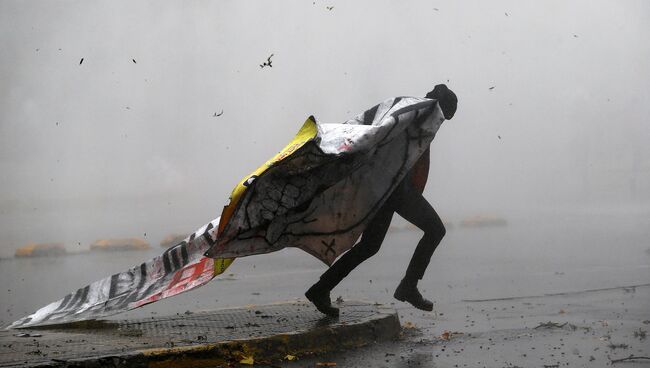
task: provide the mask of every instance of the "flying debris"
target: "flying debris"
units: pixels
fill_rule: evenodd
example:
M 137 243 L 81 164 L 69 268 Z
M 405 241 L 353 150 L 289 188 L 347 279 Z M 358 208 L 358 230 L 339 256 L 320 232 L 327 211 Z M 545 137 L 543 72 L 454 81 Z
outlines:
M 490 87 L 489 86 L 489 90 L 492 90 L 496 87 L 494 86 Z
M 81 58 L 79 64 L 80 65 L 83 63 L 84 59 L 85 58 Z
M 510 15 L 506 12 L 504 13 L 506 17 L 507 17 Z
M 498 139 L 501 139 L 501 137 L 502 136 L 498 135 Z
M 436 11 L 439 11 L 439 9 L 437 8 L 432 8 Z
M 573 36 L 574 38 L 578 38 L 578 35 L 574 34 Z
M 132 61 L 134 64 L 138 64 L 137 63 L 135 59 L 132 59 Z
M 263 68 L 267 66 L 270 67 L 272 67 L 272 62 L 271 58 L 275 55 L 273 54 L 271 54 L 267 59 L 267 61 L 261 64 L 260 63 L 260 68 Z
M 221 112 L 217 114 L 216 111 L 213 115 L 213 117 L 218 117 L 222 115 L 223 115 L 223 110 L 221 110 Z

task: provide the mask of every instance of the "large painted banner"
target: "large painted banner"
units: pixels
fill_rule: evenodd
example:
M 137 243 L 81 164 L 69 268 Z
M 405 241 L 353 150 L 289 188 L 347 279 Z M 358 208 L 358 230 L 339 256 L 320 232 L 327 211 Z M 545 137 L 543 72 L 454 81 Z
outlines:
M 201 286 L 225 271 L 235 258 L 274 251 L 290 246 L 301 248 L 329 265 L 342 253 L 352 247 L 373 216 L 428 147 L 444 119 L 437 102 L 431 99 L 411 97 L 390 98 L 346 122 L 335 124 L 319 123 L 310 116 L 293 140 L 275 156 L 238 183 L 220 217 L 203 226 L 180 243 L 168 249 L 161 255 L 128 270 L 105 278 L 83 287 L 13 323 L 8 328 L 16 328 L 100 318 L 136 308 Z
M 199 229 L 179 244 L 167 249 L 163 254 L 130 269 L 91 283 L 40 309 L 34 313 L 11 324 L 8 328 L 16 328 L 52 324 L 57 324 L 88 319 L 96 319 L 136 308 L 183 292 L 205 284 L 217 275 L 223 273 L 234 259 L 209 259 L 202 254 L 214 243 L 215 232 L 219 222 L 218 218 Z
M 287 247 L 299 247 L 329 265 L 341 254 L 353 246 L 371 219 L 396 188 L 430 144 L 444 119 L 442 112 L 435 100 L 415 97 L 395 97 L 387 100 L 343 123 L 334 124 L 318 123 L 312 117 L 306 121 L 301 131 L 309 140 L 281 153 L 283 157 L 275 159 L 241 181 L 233 192 L 230 204 L 224 209 L 216 243 L 205 255 L 215 258 L 233 257 L 272 252 Z

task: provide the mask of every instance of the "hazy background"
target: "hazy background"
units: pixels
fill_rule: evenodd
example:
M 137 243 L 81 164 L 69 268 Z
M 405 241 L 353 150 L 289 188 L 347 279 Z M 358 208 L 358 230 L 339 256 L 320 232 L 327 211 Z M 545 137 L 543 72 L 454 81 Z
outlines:
M 100 1 L 2 1 L 0 8 L 0 256 L 11 256 L 15 248 L 28 242 L 62 241 L 71 250 L 84 249 L 97 237 L 144 236 L 154 244 L 169 232 L 189 232 L 218 216 L 234 184 L 284 146 L 311 113 L 323 122 L 340 122 L 392 95 L 423 95 L 438 83 L 446 83 L 460 96 L 456 118 L 443 124 L 432 146 L 432 165 L 426 195 L 444 219 L 454 222 L 470 215 L 486 213 L 517 220 L 601 214 L 631 214 L 640 221 L 630 235 L 637 246 L 645 246 L 650 232 L 650 72 L 650 3 L 646 1 L 336 1 Z M 272 53 L 273 68 L 258 67 Z

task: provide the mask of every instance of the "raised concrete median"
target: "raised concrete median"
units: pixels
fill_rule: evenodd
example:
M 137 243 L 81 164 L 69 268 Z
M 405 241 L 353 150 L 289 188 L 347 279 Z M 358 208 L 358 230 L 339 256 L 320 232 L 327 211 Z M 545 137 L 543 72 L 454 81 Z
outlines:
M 92 321 L 42 328 L 0 331 L 0 367 L 26 366 L 31 367 L 213 367 L 235 363 L 271 364 L 310 355 L 363 346 L 375 342 L 398 338 L 400 328 L 399 318 L 394 310 L 383 306 L 364 302 L 347 302 L 340 304 L 342 314 L 338 319 L 326 318 L 307 302 L 291 302 L 241 308 L 192 313 L 135 320 Z

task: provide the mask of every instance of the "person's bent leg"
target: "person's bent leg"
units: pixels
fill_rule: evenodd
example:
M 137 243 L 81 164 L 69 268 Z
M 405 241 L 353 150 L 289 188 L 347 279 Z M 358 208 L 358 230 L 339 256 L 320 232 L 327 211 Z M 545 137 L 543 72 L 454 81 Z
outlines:
M 381 246 L 391 221 L 393 215 L 393 211 L 388 205 L 384 205 L 378 212 L 362 234 L 360 241 L 347 252 L 342 255 L 320 278 L 320 280 L 309 289 L 305 295 L 316 306 L 318 310 L 330 316 L 334 316 L 338 315 L 338 309 L 331 306 L 330 291 L 355 268 L 364 261 L 377 253 Z
M 401 202 L 401 205 L 397 211 L 402 217 L 423 231 L 424 233 L 415 250 L 406 272 L 405 278 L 412 280 L 418 280 L 422 279 L 430 261 L 432 255 L 447 232 L 442 221 L 434 209 L 421 194 L 414 193 L 408 196 L 409 198 Z
M 430 261 L 430 258 L 444 236 L 446 232 L 445 228 L 441 220 L 433 208 L 423 196 L 415 191 L 412 191 L 402 196 L 399 207 L 397 208 L 396 212 L 409 222 L 425 232 L 415 250 L 408 267 L 405 275 L 397 289 L 394 295 L 396 299 L 409 302 L 417 308 L 425 310 L 432 310 L 433 303 L 423 298 L 417 289 L 417 283 L 423 276 Z
M 393 210 L 382 208 L 373 219 L 363 233 L 359 242 L 337 260 L 321 277 L 321 281 L 328 289 L 332 289 L 355 268 L 360 264 L 378 252 L 385 237 L 393 215 Z

